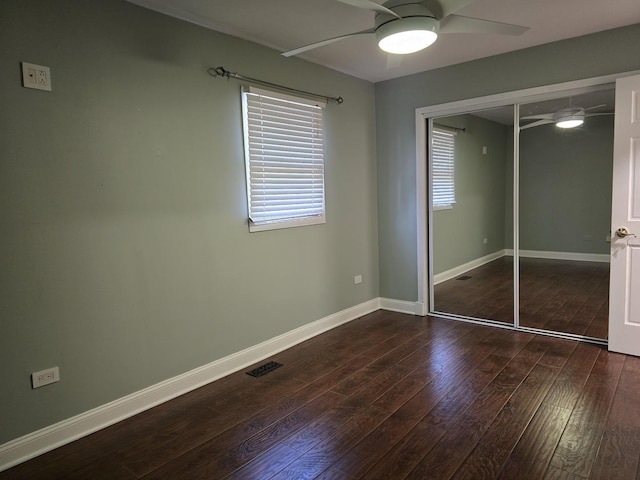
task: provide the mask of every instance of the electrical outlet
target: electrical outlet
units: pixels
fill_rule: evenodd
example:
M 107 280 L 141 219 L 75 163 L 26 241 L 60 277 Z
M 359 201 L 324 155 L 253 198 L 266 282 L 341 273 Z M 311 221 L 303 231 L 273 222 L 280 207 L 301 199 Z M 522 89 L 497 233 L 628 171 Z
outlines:
M 362 283 L 362 275 L 356 275 L 354 278 L 354 284 L 358 284 Z
M 32 388 L 37 388 L 53 383 L 60 381 L 59 371 L 59 367 L 52 367 L 52 368 L 32 373 L 31 376 L 32 384 Z
M 45 66 L 38 65 L 25 62 L 22 62 L 22 71 L 23 85 L 24 87 L 48 91 L 52 91 L 51 85 L 50 68 Z

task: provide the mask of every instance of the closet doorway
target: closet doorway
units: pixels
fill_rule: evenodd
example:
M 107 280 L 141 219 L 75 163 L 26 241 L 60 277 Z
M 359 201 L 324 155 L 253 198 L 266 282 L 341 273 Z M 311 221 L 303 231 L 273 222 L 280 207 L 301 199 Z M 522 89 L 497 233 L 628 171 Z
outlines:
M 615 86 L 610 81 L 588 85 L 572 84 L 515 94 L 433 107 L 419 114 L 424 131 L 427 191 L 425 195 L 428 287 L 428 313 L 465 320 L 486 322 L 518 329 L 543 332 L 602 343 L 607 341 L 609 302 L 609 275 Z M 572 128 L 560 128 L 557 124 L 565 111 L 584 122 Z

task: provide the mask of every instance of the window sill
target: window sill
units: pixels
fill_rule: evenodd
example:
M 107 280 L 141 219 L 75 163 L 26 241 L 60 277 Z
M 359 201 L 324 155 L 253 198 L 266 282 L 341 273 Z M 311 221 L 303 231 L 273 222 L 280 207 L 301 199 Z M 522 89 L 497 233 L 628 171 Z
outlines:
M 443 205 L 433 206 L 433 210 L 435 211 L 444 210 L 449 210 L 453 209 L 453 204 L 449 204 L 451 205 Z
M 307 217 L 299 219 L 289 220 L 281 220 L 256 224 L 250 221 L 249 222 L 249 232 L 255 232 L 290 228 L 313 225 L 322 224 L 326 223 L 326 219 L 324 215 L 321 216 Z

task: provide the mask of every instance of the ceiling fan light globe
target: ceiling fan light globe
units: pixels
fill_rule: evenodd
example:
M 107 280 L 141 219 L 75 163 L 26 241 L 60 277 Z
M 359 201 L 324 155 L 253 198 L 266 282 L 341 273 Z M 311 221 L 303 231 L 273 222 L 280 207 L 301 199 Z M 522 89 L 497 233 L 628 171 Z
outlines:
M 584 123 L 585 113 L 583 108 L 575 106 L 569 106 L 560 109 L 554 113 L 554 118 L 555 124 L 557 127 L 566 129 L 578 127 Z
M 577 119 L 566 119 L 557 121 L 555 125 L 560 128 L 564 128 L 565 129 L 578 127 L 584 123 L 584 120 L 579 118 L 575 118 Z
M 408 17 L 397 20 L 391 21 L 380 26 L 376 31 L 379 48 L 387 53 L 398 54 L 407 54 L 416 52 L 428 47 L 436 41 L 438 34 L 438 22 L 434 18 L 428 17 Z

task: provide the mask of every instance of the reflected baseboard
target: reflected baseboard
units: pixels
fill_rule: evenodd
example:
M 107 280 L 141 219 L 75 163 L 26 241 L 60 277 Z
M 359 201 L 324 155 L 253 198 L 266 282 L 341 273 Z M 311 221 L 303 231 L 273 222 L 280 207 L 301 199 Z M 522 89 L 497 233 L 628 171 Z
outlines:
M 610 263 L 610 254 L 604 254 L 586 253 L 568 252 L 544 251 L 526 250 L 519 250 L 519 256 L 526 258 L 550 259 L 559 260 L 580 261 L 606 263 Z M 513 249 L 506 249 L 504 253 L 508 256 L 513 256 Z
M 524 258 L 531 258 L 561 260 L 578 261 L 606 263 L 610 263 L 610 255 L 605 254 L 567 252 L 524 250 L 520 250 L 519 255 Z M 505 256 L 514 256 L 513 249 L 504 249 L 465 263 L 443 272 L 434 275 L 434 285 L 450 280 L 474 269 L 489 263 Z
M 508 254 L 506 250 L 498 250 L 498 251 L 470 261 L 446 271 L 434 275 L 434 285 L 453 279 L 469 271 L 489 263 L 503 257 Z

